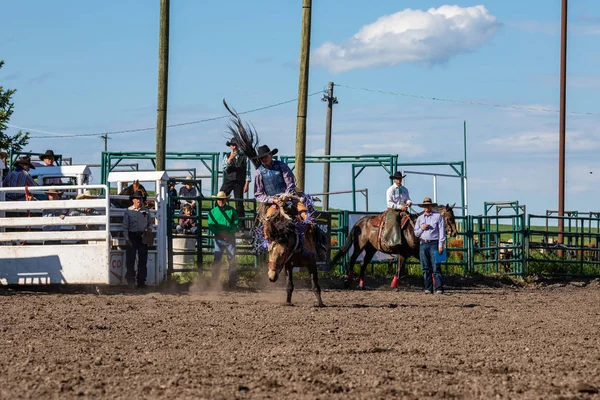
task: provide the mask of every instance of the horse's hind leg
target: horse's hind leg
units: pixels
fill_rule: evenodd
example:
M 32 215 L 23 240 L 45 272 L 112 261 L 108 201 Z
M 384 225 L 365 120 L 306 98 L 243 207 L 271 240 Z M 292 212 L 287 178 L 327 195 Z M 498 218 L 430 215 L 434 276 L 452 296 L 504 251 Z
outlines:
M 283 268 L 285 268 L 287 278 L 286 287 L 286 294 L 287 292 L 286 303 L 287 305 L 291 305 L 292 294 L 294 289 L 293 276 L 292 267 L 288 265 L 287 265 Z
M 363 260 L 363 262 L 361 263 L 359 279 L 359 288 L 361 289 L 365 289 L 365 281 L 364 283 L 365 274 L 367 266 L 377 251 L 372 245 L 368 244 L 365 248 L 365 254 Z
M 318 282 L 318 271 L 317 266 L 315 262 L 311 262 L 308 267 L 311 278 L 312 285 L 312 289 L 317 299 L 318 305 L 318 307 L 324 307 L 321 296 L 321 290 L 320 286 Z
M 351 256 L 348 264 L 347 277 L 346 281 L 344 282 L 344 286 L 347 288 L 351 286 L 354 280 L 354 272 L 353 274 L 354 266 L 355 264 L 359 255 L 361 254 L 362 250 L 358 244 L 356 240 L 353 248 L 353 252 Z

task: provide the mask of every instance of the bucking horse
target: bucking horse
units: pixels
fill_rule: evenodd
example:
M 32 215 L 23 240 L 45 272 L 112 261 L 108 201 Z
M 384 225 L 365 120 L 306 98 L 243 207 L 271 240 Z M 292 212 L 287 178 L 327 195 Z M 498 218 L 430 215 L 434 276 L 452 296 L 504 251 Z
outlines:
M 359 283 L 359 289 L 365 289 L 364 279 L 366 268 L 377 251 L 397 255 L 398 259 L 396 272 L 392 287 L 402 275 L 405 261 L 412 256 L 420 260 L 420 240 L 414 235 L 414 225 L 417 218 L 420 214 L 404 214 L 394 210 L 387 210 L 383 214 L 362 217 L 352 228 L 347 241 L 341 248 L 332 261 L 332 266 L 336 265 L 353 245 L 353 251 L 350 257 L 345 287 L 349 287 L 354 279 L 353 269 L 357 259 L 361 253 L 365 252 L 360 268 Z M 432 210 L 441 214 L 445 225 L 446 235 L 454 237 L 457 235 L 453 205 L 437 205 Z
M 264 219 L 264 231 L 269 241 L 268 250 L 268 277 L 271 282 L 276 282 L 281 271 L 285 270 L 287 279 L 286 288 L 287 295 L 286 304 L 291 305 L 292 294 L 294 289 L 293 272 L 293 267 L 306 267 L 311 277 L 312 286 L 319 308 L 324 306 L 321 297 L 321 289 L 318 282 L 317 256 L 315 230 L 310 220 L 304 220 L 299 216 L 297 202 L 290 201 L 283 208 L 279 208 Z

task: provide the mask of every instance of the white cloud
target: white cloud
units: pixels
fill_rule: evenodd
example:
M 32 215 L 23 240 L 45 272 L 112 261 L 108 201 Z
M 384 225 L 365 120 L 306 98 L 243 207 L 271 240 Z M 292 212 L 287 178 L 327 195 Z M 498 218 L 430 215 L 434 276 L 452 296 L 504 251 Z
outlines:
M 528 132 L 518 133 L 514 135 L 497 137 L 485 141 L 485 144 L 497 148 L 503 148 L 510 149 L 511 152 L 528 153 L 556 153 L 558 150 L 559 135 L 558 128 L 556 132 Z M 576 151 L 580 152 L 596 150 L 600 148 L 600 141 L 597 135 L 586 133 L 566 131 L 566 149 L 572 151 Z
M 459 54 L 471 51 L 481 46 L 495 33 L 498 23 L 483 5 L 465 8 L 452 5 L 445 5 L 438 8 L 432 8 L 426 11 L 408 9 L 381 17 L 373 23 L 363 27 L 351 38 L 338 45 L 330 42 L 323 43 L 310 58 L 314 65 L 326 66 L 331 72 L 340 72 L 358 68 L 396 65 L 407 62 L 442 63 Z

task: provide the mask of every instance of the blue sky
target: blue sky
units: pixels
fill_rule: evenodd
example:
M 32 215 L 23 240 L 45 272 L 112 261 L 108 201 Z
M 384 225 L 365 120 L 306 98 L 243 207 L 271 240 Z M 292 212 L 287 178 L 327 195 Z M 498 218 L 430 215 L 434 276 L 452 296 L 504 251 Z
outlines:
M 333 80 L 339 104 L 334 105 L 332 151 L 334 155 L 397 154 L 404 162 L 463 161 L 463 120 L 467 121 L 469 209 L 472 214 L 483 213 L 483 202 L 517 200 L 534 214 L 557 208 L 558 162 L 558 111 L 559 99 L 560 0 L 454 2 L 432 1 L 385 1 L 330 0 L 313 2 L 309 93 L 321 92 Z M 159 2 L 126 0 L 97 2 L 29 0 L 4 4 L 0 58 L 7 62 L 0 72 L 0 85 L 18 90 L 14 97 L 16 109 L 10 124 L 29 128 L 33 137 L 27 150 L 42 152 L 49 148 L 73 158 L 75 163 L 99 163 L 103 142 L 97 137 L 68 137 L 76 135 L 156 126 L 156 104 Z M 168 125 L 223 116 L 222 97 L 240 112 L 297 98 L 302 1 L 208 2 L 173 0 L 171 6 Z M 566 209 L 598 212 L 595 200 L 600 196 L 597 154 L 600 148 L 599 113 L 600 3 L 590 0 L 570 0 L 568 53 Z M 263 143 L 279 148 L 282 155 L 295 153 L 296 102 L 244 115 L 244 120 L 254 124 Z M 226 119 L 168 129 L 167 151 L 225 152 Z M 323 154 L 326 107 L 319 94 L 309 98 L 307 154 Z M 383 210 L 388 179 L 384 169 L 368 168 L 357 179 L 357 188 L 369 188 L 370 210 Z M 109 151 L 155 151 L 155 131 L 112 135 Z M 411 175 L 405 180 L 414 201 L 433 194 L 432 177 Z M 438 201 L 460 202 L 458 179 L 438 178 Z M 350 165 L 333 165 L 331 190 L 347 190 L 352 186 Z M 322 191 L 322 165 L 307 165 L 307 192 Z M 344 208 L 352 205 L 349 194 L 331 198 L 331 206 Z M 448 169 L 421 168 L 428 172 L 450 173 Z M 183 163 L 171 162 L 167 168 L 182 168 Z M 441 98 L 455 101 L 436 101 L 429 98 Z

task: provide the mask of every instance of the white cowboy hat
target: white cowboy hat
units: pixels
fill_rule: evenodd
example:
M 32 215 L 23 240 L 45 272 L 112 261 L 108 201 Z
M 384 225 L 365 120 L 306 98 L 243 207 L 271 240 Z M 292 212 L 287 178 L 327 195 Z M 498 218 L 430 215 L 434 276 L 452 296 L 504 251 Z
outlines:
M 227 200 L 231 197 L 227 195 L 226 194 L 224 191 L 219 191 L 216 196 L 211 196 L 212 199 L 222 199 Z
M 84 192 L 79 194 L 76 196 L 76 200 L 94 198 L 98 197 L 97 196 L 92 194 L 89 190 L 85 190 Z

